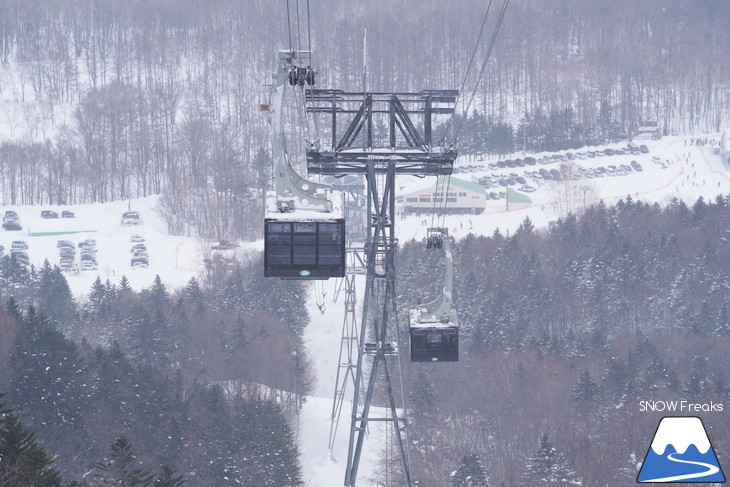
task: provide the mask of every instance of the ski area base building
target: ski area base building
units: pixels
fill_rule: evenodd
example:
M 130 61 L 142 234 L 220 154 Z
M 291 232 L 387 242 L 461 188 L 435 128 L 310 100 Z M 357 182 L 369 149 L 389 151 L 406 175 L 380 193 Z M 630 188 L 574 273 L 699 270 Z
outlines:
M 395 201 L 406 214 L 429 214 L 435 211 L 440 212 L 444 209 L 446 214 L 467 214 L 476 215 L 484 212 L 487 198 L 485 188 L 481 185 L 456 178 L 439 176 L 435 182 L 432 178 L 402 188 Z

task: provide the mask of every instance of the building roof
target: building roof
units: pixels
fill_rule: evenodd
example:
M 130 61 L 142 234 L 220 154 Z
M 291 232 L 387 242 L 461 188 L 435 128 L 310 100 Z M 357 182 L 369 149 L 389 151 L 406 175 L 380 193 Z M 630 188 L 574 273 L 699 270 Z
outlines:
M 510 203 L 528 203 L 528 204 L 533 202 L 529 196 L 514 190 L 511 188 L 507 188 L 506 194 L 507 202 Z
M 478 184 L 450 176 L 439 176 L 436 181 L 431 178 L 406 186 L 399 191 L 400 194 L 407 194 L 422 191 L 429 191 L 434 192 L 437 188 L 441 190 L 447 186 L 460 188 L 483 195 L 485 195 L 486 191 L 484 187 Z

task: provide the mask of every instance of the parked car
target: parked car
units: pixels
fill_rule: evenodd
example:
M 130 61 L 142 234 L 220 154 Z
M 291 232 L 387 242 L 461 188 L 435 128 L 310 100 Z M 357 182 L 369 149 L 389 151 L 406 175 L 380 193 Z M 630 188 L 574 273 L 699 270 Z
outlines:
M 8 231 L 21 231 L 22 227 L 18 221 L 11 221 L 13 220 L 3 223 L 3 228 Z
M 133 253 L 138 250 L 147 251 L 147 249 L 146 245 L 142 243 L 135 244 L 137 245 L 132 246 L 131 251 Z
M 75 218 L 75 216 L 74 212 L 66 210 L 63 210 L 61 213 L 61 217 L 64 218 Z
M 75 247 L 73 243 L 73 242 L 66 240 L 59 240 L 57 243 L 57 248 L 66 247 L 76 248 Z
M 60 257 L 63 258 L 69 258 L 73 259 L 75 256 L 75 250 L 71 248 L 66 247 L 62 247 L 59 252 Z
M 535 158 L 529 156 L 524 158 L 524 161 L 526 164 L 531 166 L 536 165 L 537 162 Z
M 130 226 L 137 225 L 141 224 L 141 219 L 139 213 L 136 211 L 130 211 L 123 213 L 121 225 L 126 226 Z
M 528 185 L 524 185 L 520 187 L 520 190 L 524 192 L 533 192 L 537 189 L 535 187 Z
M 608 149 L 604 149 L 603 153 L 607 156 L 611 156 L 614 155 L 615 151 L 613 149 L 607 148 Z
M 139 235 L 135 235 L 137 234 L 130 236 L 130 242 L 144 242 L 145 240 L 145 238 Z
M 13 251 L 15 252 L 11 252 L 10 257 L 16 262 L 21 263 L 19 264 L 29 265 L 30 263 L 29 258 L 26 252 L 24 251 Z
M 134 256 L 131 260 L 131 266 L 136 268 L 143 267 L 147 267 L 149 263 L 148 257 L 146 256 Z
M 63 259 L 60 259 L 59 265 L 62 270 L 69 270 L 73 268 L 73 260 L 71 259 L 61 258 Z
M 12 241 L 11 246 L 11 250 L 26 250 L 29 248 L 27 242 L 23 241 Z
M 216 245 L 212 246 L 213 251 L 214 250 L 224 250 L 231 249 L 239 247 L 239 245 L 234 242 L 231 242 L 231 240 L 226 238 L 221 238 L 223 239 L 219 239 L 219 243 Z
M 640 163 L 639 164 L 636 160 L 632 160 L 631 162 L 631 166 L 633 167 L 635 171 L 640 172 L 643 170 L 643 169 Z
M 10 221 L 19 221 L 19 218 L 16 212 L 12 210 L 6 210 L 3 220 L 4 223 Z
M 639 148 L 641 153 L 645 154 L 649 153 L 649 149 L 648 148 L 645 144 L 641 144 Z
M 91 239 L 87 239 L 79 243 L 78 246 L 79 248 L 92 251 L 95 252 L 96 250 L 96 240 Z
M 88 260 L 83 260 L 80 262 L 80 266 L 81 270 L 94 270 L 98 269 L 98 265 L 96 261 Z
M 46 219 L 56 219 L 58 218 L 58 214 L 54 211 L 50 210 L 43 210 L 41 213 L 41 218 Z

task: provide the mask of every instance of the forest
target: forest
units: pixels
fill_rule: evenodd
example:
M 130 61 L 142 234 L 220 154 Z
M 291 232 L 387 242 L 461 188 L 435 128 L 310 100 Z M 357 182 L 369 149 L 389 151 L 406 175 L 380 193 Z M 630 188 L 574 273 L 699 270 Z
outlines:
M 613 206 L 593 205 L 580 216 L 570 215 L 539 231 L 527 218 L 512 236 L 496 231 L 492 237 L 469 236 L 457 242 L 461 263 L 457 268 L 455 300 L 461 332 L 460 362 L 446 364 L 408 364 L 416 466 L 424 485 L 440 485 L 454 471 L 485 473 L 489 483 L 472 484 L 454 479 L 453 486 L 622 485 L 635 482 L 637 462 L 641 462 L 660 418 L 668 413 L 641 411 L 640 400 L 678 400 L 729 407 L 730 389 L 726 358 L 730 340 L 730 286 L 730 194 L 709 202 L 699 199 L 691 207 L 676 199 L 666 207 L 625 198 Z M 398 282 L 399 304 L 416 303 L 419 296 L 438 295 L 438 283 L 431 278 L 440 255 L 419 242 L 406 243 L 398 254 L 400 274 L 409 277 Z M 729 426 L 725 412 L 701 413 L 718 455 L 725 458 L 730 448 L 722 434 Z
M 218 287 L 191 279 L 185 288 L 170 293 L 158 278 L 140 293 L 131 290 L 124 276 L 116 283 L 97 279 L 83 305 L 74 301 L 60 268 L 47 265 L 20 275 L 7 255 L 2 261 L 3 307 L 0 311 L 0 387 L 4 408 L 13 411 L 0 420 L 0 484 L 18 487 L 72 485 L 181 485 L 228 486 L 230 477 L 243 485 L 294 486 L 302 485 L 295 435 L 289 424 L 296 424 L 296 413 L 309 392 L 313 381 L 300 336 L 309 319 L 299 309 L 297 322 L 291 321 L 292 307 L 304 307 L 297 295 L 302 284 L 265 279 L 250 268 L 240 267 L 231 273 L 217 275 Z M 44 482 L 24 480 L 23 471 L 49 471 Z M 46 457 L 22 454 L 42 449 Z
M 645 122 L 653 122 L 658 134 L 718 131 L 730 121 L 730 92 L 727 86 L 730 33 L 724 23 L 730 15 L 730 5 L 723 0 L 613 1 L 540 0 L 511 3 L 480 84 L 475 69 L 465 78 L 485 5 L 474 0 L 452 4 L 433 0 L 404 2 L 324 0 L 292 3 L 289 11 L 264 1 L 202 0 L 129 2 L 125 0 L 64 0 L 55 2 L 4 0 L 0 2 L 0 98 L 6 107 L 1 117 L 5 135 L 0 144 L 0 189 L 3 204 L 74 204 L 164 194 L 162 208 L 172 233 L 251 238 L 259 236 L 263 196 L 271 181 L 268 118 L 258 108 L 267 102 L 278 49 L 313 49 L 318 87 L 362 90 L 362 40 L 365 27 L 368 33 L 368 86 L 374 90 L 460 89 L 477 91 L 458 140 L 462 154 L 506 154 L 524 146 L 539 152 L 632 138 Z M 324 124 L 303 115 L 303 93 L 291 89 L 287 118 L 291 157 L 301 165 L 305 140 L 325 135 Z M 485 57 L 488 44 L 484 38 L 476 52 L 477 62 Z M 496 16 L 488 16 L 487 33 Z
M 458 257 L 455 297 L 461 332 L 460 362 L 447 364 L 405 364 L 415 471 L 422 485 L 446 485 L 451 474 L 453 487 L 467 487 L 466 477 L 484 476 L 484 485 L 515 487 L 537 486 L 544 477 L 559 486 L 618 485 L 632 481 L 661 413 L 640 411 L 641 400 L 681 401 L 728 406 L 730 395 L 726 357 L 730 341 L 730 194 L 708 202 L 700 199 L 690 206 L 677 199 L 665 207 L 627 198 L 610 207 L 600 203 L 537 230 L 527 218 L 513 235 L 469 236 L 455 243 Z M 96 281 L 84 303 L 75 303 L 60 269 L 46 265 L 21 276 L 6 256 L 0 277 L 4 307 L 0 312 L 0 388 L 6 408 L 15 410 L 0 427 L 0 432 L 14 428 L 18 418 L 55 461 L 46 467 L 67 480 L 97 486 L 82 474 L 91 470 L 111 483 L 130 472 L 102 469 L 116 455 L 135 456 L 127 470 L 140 469 L 147 476 L 184 477 L 189 485 L 228 485 L 225 478 L 258 479 L 244 485 L 301 485 L 295 442 L 289 427 L 314 383 L 300 336 L 310 318 L 290 320 L 304 309 L 302 282 L 264 279 L 260 262 L 213 270 L 209 280 L 189 282 L 182 290 L 167 291 L 158 278 L 141 292 L 132 292 L 123 276 L 118 283 Z M 420 242 L 404 242 L 397 255 L 401 278 L 397 283 L 402 317 L 419 296 L 436 295 L 439 285 L 431 278 L 440 255 Z M 702 413 L 710 434 L 728 429 L 727 414 Z M 712 444 L 721 462 L 728 453 L 727 439 L 715 434 Z M 396 462 L 383 462 L 396 470 L 386 474 L 394 480 L 399 472 Z M 261 428 L 277 433 L 262 443 Z

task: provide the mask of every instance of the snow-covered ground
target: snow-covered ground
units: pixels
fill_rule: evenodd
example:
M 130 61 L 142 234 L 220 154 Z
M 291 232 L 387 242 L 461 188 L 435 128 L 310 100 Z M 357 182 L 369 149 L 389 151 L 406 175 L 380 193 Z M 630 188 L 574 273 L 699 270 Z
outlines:
M 157 196 L 130 201 L 58 207 L 3 206 L 1 211 L 16 210 L 24 230 L 17 232 L 0 230 L 0 243 L 8 253 L 13 240 L 24 240 L 29 244 L 28 254 L 31 262 L 39 267 L 47 258 L 52 265 L 60 262 L 56 243 L 60 238 L 76 243 L 89 238 L 97 240 L 99 270 L 66 274 L 75 298 L 83 300 L 97 276 L 117 282 L 125 274 L 134 290 L 150 286 L 157 273 L 169 289 L 181 288 L 191 277 L 201 276 L 204 268 L 203 262 L 212 244 L 197 238 L 168 236 L 165 224 L 155 210 Z M 700 195 L 709 200 L 720 194 L 730 194 L 730 169 L 709 146 L 687 145 L 688 138 L 673 137 L 647 143 L 650 154 L 614 156 L 579 160 L 575 163 L 591 169 L 600 166 L 627 164 L 632 160 L 640 161 L 644 171 L 623 176 L 588 179 L 566 183 L 543 183 L 530 196 L 534 203 L 526 208 L 506 211 L 504 201 L 489 200 L 484 214 L 472 216 L 447 216 L 444 222 L 455 237 L 460 238 L 469 233 L 491 235 L 495 229 L 512 233 L 527 215 L 539 229 L 560 216 L 568 208 L 576 208 L 602 199 L 609 204 L 628 195 L 641 200 L 664 204 L 676 196 L 691 205 Z M 299 419 L 300 447 L 304 476 L 308 487 L 322 487 L 342 484 L 346 460 L 351 408 L 349 403 L 344 404 L 335 447 L 331 455 L 328 448 L 332 407 L 344 310 L 342 295 L 338 303 L 332 303 L 335 281 L 326 283 L 325 313 L 321 314 L 315 304 L 322 296 L 312 288 L 309 309 L 312 321 L 304 336 L 317 379 L 315 395 L 307 401 Z M 382 428 L 372 427 L 358 477 L 362 487 L 376 484 L 372 481 L 384 435 Z M 145 237 L 151 266 L 145 269 L 131 269 L 130 237 L 133 233 Z M 408 216 L 398 220 L 397 231 L 400 241 L 425 237 L 426 227 L 421 225 L 422 217 Z M 487 160 L 473 172 L 454 175 L 464 179 L 499 173 L 522 173 L 525 169 L 556 168 L 559 164 L 495 170 L 487 170 Z M 42 220 L 40 214 L 43 209 L 73 211 L 77 218 L 65 220 Z M 121 214 L 130 208 L 140 213 L 144 223 L 136 227 L 122 227 Z M 240 257 L 263 248 L 261 241 L 242 245 L 236 252 Z M 32 236 L 28 233 L 56 231 L 59 227 L 81 232 L 51 236 Z M 571 193 L 573 201 L 568 203 L 564 184 L 576 184 L 590 189 Z M 654 156 L 671 163 L 665 168 L 651 161 Z M 409 177 L 398 179 L 398 186 L 408 185 Z M 365 290 L 363 282 L 358 284 L 358 292 Z M 349 386 L 346 398 L 353 391 Z M 705 137 L 716 138 L 716 133 Z

